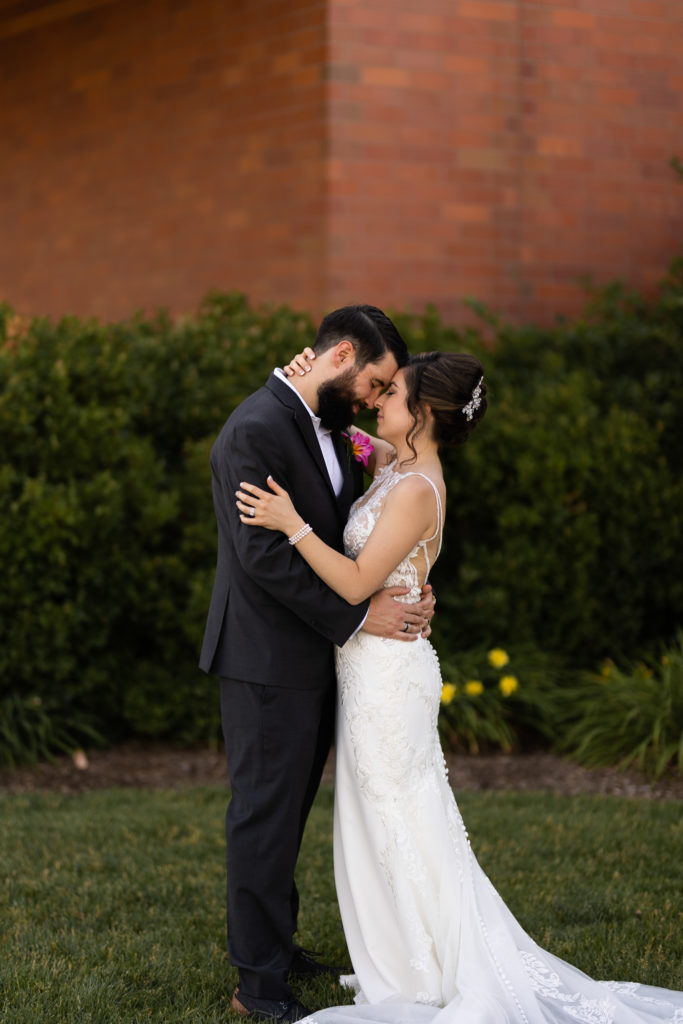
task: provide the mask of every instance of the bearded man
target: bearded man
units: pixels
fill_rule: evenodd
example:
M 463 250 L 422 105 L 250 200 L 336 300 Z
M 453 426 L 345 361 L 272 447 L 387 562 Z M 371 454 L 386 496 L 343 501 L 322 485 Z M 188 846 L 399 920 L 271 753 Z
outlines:
M 360 628 L 376 635 L 408 641 L 421 635 L 434 607 L 427 587 L 419 604 L 408 605 L 394 600 L 409 588 L 390 588 L 353 607 L 330 590 L 311 570 L 283 534 L 259 528 L 243 529 L 234 497 L 243 480 L 265 486 L 269 474 L 290 493 L 300 513 L 322 540 L 342 551 L 342 533 L 351 504 L 362 492 L 362 467 L 348 455 L 342 433 L 360 409 L 372 405 L 409 353 L 392 320 L 372 305 L 339 308 L 325 317 L 318 330 L 310 372 L 290 378 L 276 368 L 264 386 L 244 401 L 227 420 L 211 451 L 214 503 L 218 528 L 217 569 L 199 667 L 220 677 L 222 722 L 231 792 L 226 818 L 228 951 L 240 978 L 231 1003 L 237 1013 L 288 1024 L 310 1013 L 295 997 L 290 982 L 337 971 L 318 962 L 294 942 L 299 900 L 293 874 L 304 829 L 333 737 L 335 698 L 334 643 L 340 646 Z

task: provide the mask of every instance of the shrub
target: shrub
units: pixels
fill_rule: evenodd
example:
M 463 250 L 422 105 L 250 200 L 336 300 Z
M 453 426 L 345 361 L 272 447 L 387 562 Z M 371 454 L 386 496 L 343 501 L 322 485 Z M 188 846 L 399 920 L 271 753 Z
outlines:
M 616 287 L 595 296 L 583 321 L 551 330 L 514 329 L 496 323 L 495 349 L 486 353 L 478 335 L 443 332 L 442 344 L 474 350 L 484 361 L 490 407 L 486 418 L 463 449 L 448 454 L 446 468 L 449 502 L 444 551 L 433 578 L 442 600 L 434 634 L 440 648 L 451 654 L 476 645 L 528 643 L 585 667 L 618 650 L 633 656 L 661 638 L 671 637 L 683 619 L 683 376 L 683 268 L 676 264 L 658 302 L 650 305 Z
M 0 309 L 0 559 L 0 700 L 38 696 L 61 722 L 87 721 L 111 738 L 131 733 L 177 737 L 185 742 L 217 736 L 219 724 L 215 682 L 199 673 L 196 664 L 213 579 L 216 540 L 207 457 L 216 434 L 235 405 L 264 381 L 270 369 L 313 340 L 310 318 L 286 309 L 252 309 L 242 295 L 211 294 L 195 316 L 172 322 L 165 314 L 108 325 L 74 319 L 21 321 L 6 307 Z M 676 264 L 654 303 L 614 287 L 595 294 L 583 319 L 546 330 L 511 328 L 483 310 L 487 332 L 446 327 L 433 309 L 418 317 L 396 316 L 411 349 L 473 350 L 485 363 L 491 411 L 468 444 L 445 457 L 449 504 L 444 550 L 432 577 L 440 600 L 434 625 L 436 646 L 449 672 L 463 664 L 461 651 L 494 647 L 546 651 L 551 661 L 586 668 L 618 650 L 630 658 L 673 634 L 683 619 L 683 422 L 683 264 Z M 492 705 L 488 719 L 506 745 L 549 733 L 551 688 L 524 683 L 518 694 Z M 470 743 L 499 742 L 476 721 L 478 704 L 469 703 Z
M 218 733 L 216 685 L 195 667 L 215 564 L 215 530 L 207 455 L 214 435 L 236 403 L 262 382 L 271 366 L 310 340 L 313 329 L 308 318 L 282 310 L 253 311 L 241 296 L 209 296 L 196 318 L 173 325 L 163 314 L 155 320 L 105 325 L 68 318 L 54 324 L 44 319 L 21 323 L 4 310 L 4 343 L 0 348 L 0 445 L 4 458 L 0 474 L 0 557 L 4 569 L 0 600 L 0 697 L 37 694 L 56 716 L 89 716 L 111 738 L 125 734 L 174 735 L 186 742 Z
M 473 753 L 500 750 L 507 753 L 555 739 L 557 714 L 555 695 L 562 676 L 561 668 L 556 660 L 531 649 L 519 648 L 511 654 L 501 648 L 475 648 L 458 654 L 457 658 L 441 661 L 443 680 L 439 728 L 443 743 L 449 750 Z
M 99 732 L 88 724 L 80 714 L 76 721 L 65 715 L 63 707 L 47 706 L 38 695 L 24 696 L 14 693 L 0 701 L 0 766 L 13 767 L 27 761 L 34 764 L 41 760 L 51 760 L 54 754 L 71 752 L 86 743 L 90 745 L 102 745 L 103 739 Z
M 683 774 L 683 633 L 679 633 L 676 644 L 664 651 L 660 658 L 619 667 L 611 660 L 606 660 L 598 673 L 581 674 L 575 683 L 560 692 L 558 709 L 563 728 L 558 745 L 559 750 L 590 766 L 620 764 L 625 767 L 633 763 L 641 770 L 657 778 L 672 764 Z

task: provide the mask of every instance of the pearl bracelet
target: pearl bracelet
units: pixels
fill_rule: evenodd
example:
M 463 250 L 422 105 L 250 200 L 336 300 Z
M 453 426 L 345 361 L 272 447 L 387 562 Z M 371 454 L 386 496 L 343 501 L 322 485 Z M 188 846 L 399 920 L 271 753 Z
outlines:
M 289 544 L 294 546 L 308 534 L 314 531 L 310 525 L 307 523 L 291 536 L 288 539 Z

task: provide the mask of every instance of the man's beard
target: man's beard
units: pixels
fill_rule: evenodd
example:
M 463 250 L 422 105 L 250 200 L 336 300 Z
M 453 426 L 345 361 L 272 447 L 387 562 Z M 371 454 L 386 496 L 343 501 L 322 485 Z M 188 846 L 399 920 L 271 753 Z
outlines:
M 357 375 L 357 370 L 351 368 L 335 378 L 324 382 L 318 387 L 318 413 L 322 426 L 331 431 L 343 430 L 352 424 L 355 414 L 354 405 L 360 403 L 353 388 Z

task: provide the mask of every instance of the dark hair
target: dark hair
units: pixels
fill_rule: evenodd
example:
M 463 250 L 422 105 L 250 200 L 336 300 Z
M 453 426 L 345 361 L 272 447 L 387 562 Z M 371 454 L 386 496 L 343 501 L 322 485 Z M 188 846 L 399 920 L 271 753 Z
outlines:
M 484 371 L 480 361 L 473 356 L 465 353 L 452 353 L 430 352 L 412 356 L 405 368 L 405 377 L 407 392 L 407 406 L 413 417 L 413 426 L 407 438 L 408 445 L 416 459 L 416 452 L 412 442 L 422 428 L 421 413 L 423 407 L 429 404 L 433 419 L 433 437 L 439 447 L 454 446 L 464 443 L 473 429 L 487 412 L 486 386 L 482 379 Z M 473 399 L 473 393 L 479 385 L 479 407 L 471 409 L 471 420 L 463 410 Z
M 406 365 L 408 358 L 407 346 L 394 324 L 380 309 L 371 305 L 349 305 L 331 312 L 322 320 L 313 346 L 316 354 L 320 354 L 343 340 L 349 340 L 353 346 L 357 368 L 361 369 L 369 363 L 376 362 L 382 359 L 388 350 L 393 354 L 399 367 Z

